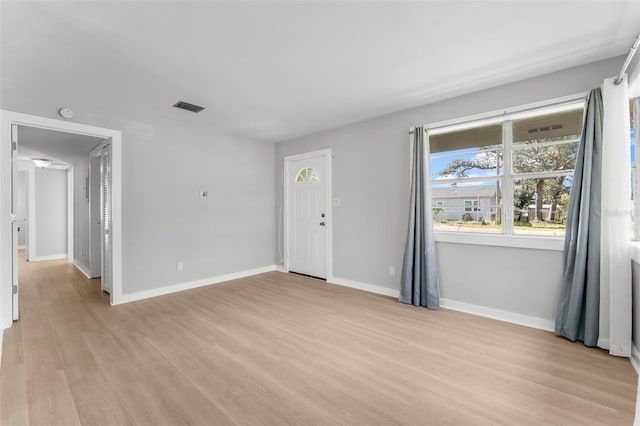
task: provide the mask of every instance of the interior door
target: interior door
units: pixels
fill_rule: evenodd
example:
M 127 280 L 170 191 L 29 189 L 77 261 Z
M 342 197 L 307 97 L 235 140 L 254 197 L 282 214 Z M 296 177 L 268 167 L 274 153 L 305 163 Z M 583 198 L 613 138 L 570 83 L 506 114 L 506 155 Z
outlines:
M 18 202 L 17 199 L 17 192 L 15 187 L 17 182 L 17 161 L 18 125 L 12 124 L 11 131 L 11 140 L 12 144 L 11 159 L 11 199 L 12 253 L 12 314 L 13 320 L 19 320 L 19 306 L 18 283 L 18 226 L 16 212 Z
M 96 278 L 101 276 L 102 272 L 102 216 L 101 212 L 102 200 L 101 189 L 102 185 L 101 162 L 101 154 L 99 150 L 97 153 L 92 153 L 90 161 L 90 176 L 89 181 L 90 189 L 89 193 L 90 203 L 90 245 L 89 252 L 90 274 L 91 278 Z
M 287 187 L 288 247 L 289 271 L 326 279 L 327 263 L 327 240 L 326 236 L 328 219 L 326 202 L 328 189 L 325 163 L 326 159 L 322 154 L 315 156 L 311 153 L 309 157 L 293 161 L 287 161 L 288 177 Z
M 100 158 L 101 158 L 100 166 L 101 176 L 101 220 L 102 242 L 102 267 L 101 282 L 102 290 L 110 294 L 112 291 L 112 252 L 111 229 L 111 146 L 109 141 L 103 147 Z
M 19 170 L 17 173 L 17 179 L 14 185 L 14 188 L 17 192 L 17 206 L 15 211 L 17 219 L 17 225 L 18 239 L 17 243 L 19 249 L 26 248 L 27 243 L 28 221 L 28 172 L 25 170 Z

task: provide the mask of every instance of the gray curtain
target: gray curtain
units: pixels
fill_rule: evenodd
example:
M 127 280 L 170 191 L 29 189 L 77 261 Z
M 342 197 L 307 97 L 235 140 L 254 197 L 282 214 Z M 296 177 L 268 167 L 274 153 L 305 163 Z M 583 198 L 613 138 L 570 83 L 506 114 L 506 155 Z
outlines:
M 600 280 L 601 195 L 602 161 L 602 138 L 603 106 L 601 89 L 597 88 L 591 91 L 587 99 L 582 132 L 568 207 L 567 222 L 564 247 L 564 272 L 555 327 L 556 334 L 563 336 L 572 341 L 581 340 L 588 346 L 597 346 L 599 330 Z
M 413 131 L 410 206 L 408 233 L 406 242 L 401 279 L 399 300 L 404 303 L 435 309 L 439 309 L 439 296 L 437 278 L 437 270 L 435 252 L 435 244 L 432 223 L 431 194 L 429 179 L 429 160 L 424 156 L 429 154 L 429 145 L 427 133 L 422 127 L 417 127 Z

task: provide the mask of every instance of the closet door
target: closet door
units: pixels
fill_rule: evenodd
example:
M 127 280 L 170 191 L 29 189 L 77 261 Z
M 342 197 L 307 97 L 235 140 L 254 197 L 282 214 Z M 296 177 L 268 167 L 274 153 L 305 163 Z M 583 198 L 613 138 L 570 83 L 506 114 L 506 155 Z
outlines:
M 110 294 L 112 290 L 112 252 L 111 229 L 111 146 L 108 142 L 103 148 L 100 157 L 101 191 L 101 202 L 102 258 L 102 275 L 101 282 L 102 290 Z

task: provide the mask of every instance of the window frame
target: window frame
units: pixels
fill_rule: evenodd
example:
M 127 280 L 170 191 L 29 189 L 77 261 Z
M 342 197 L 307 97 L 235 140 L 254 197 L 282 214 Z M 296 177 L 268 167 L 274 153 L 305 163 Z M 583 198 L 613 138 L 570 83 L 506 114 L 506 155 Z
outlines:
M 556 250 L 562 250 L 562 243 L 565 236 L 520 234 L 514 234 L 514 215 L 513 211 L 514 193 L 514 181 L 518 179 L 526 179 L 539 177 L 568 176 L 573 176 L 574 170 L 557 170 L 545 172 L 525 173 L 513 173 L 513 121 L 526 118 L 557 113 L 574 109 L 585 108 L 586 92 L 572 95 L 495 111 L 428 124 L 424 126 L 429 136 L 495 124 L 502 124 L 502 174 L 494 176 L 491 180 L 500 180 L 502 187 L 501 213 L 502 229 L 500 233 L 483 234 L 467 231 L 435 231 L 437 241 L 513 247 L 525 247 Z M 462 180 L 466 182 L 472 182 L 474 178 L 438 179 L 437 184 L 458 182 Z M 571 142 L 567 141 L 559 142 L 551 141 L 542 143 L 538 145 L 552 145 Z M 431 161 L 431 152 L 425 152 L 426 161 Z M 486 177 L 476 179 L 486 180 Z M 430 187 L 434 181 L 429 181 Z M 522 243 L 527 240 L 527 244 Z

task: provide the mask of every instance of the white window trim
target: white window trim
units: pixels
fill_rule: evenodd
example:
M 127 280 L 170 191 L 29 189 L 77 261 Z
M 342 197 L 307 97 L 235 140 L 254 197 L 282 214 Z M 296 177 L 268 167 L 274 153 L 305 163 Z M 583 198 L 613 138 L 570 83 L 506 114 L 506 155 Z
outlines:
M 578 104 L 584 102 L 588 92 L 583 92 L 572 95 L 556 98 L 549 100 L 530 103 L 515 107 L 501 109 L 479 114 L 471 115 L 432 123 L 424 126 L 430 135 L 435 135 L 449 132 L 501 123 L 507 120 L 512 120 L 525 118 L 540 114 L 541 110 L 548 114 L 579 108 Z
M 463 129 L 486 126 L 492 124 L 503 123 L 502 145 L 503 143 L 503 173 L 495 177 L 501 180 L 503 194 L 501 210 L 502 222 L 502 234 L 484 234 L 469 232 L 454 232 L 438 231 L 434 232 L 436 242 L 519 248 L 558 251 L 564 251 L 564 237 L 520 235 L 514 233 L 514 214 L 508 214 L 505 205 L 513 205 L 513 180 L 524 174 L 514 176 L 512 172 L 512 152 L 513 148 L 512 133 L 512 120 L 525 118 L 543 113 L 549 114 L 584 107 L 584 100 L 588 93 L 584 92 L 545 101 L 535 102 L 514 107 L 432 123 L 424 126 L 430 136 Z M 632 245 L 632 250 L 635 260 L 640 263 L 640 242 Z M 450 179 L 438 180 L 437 184 L 463 180 L 468 182 L 472 179 Z M 573 174 L 573 170 L 567 170 L 564 174 Z M 636 156 L 640 157 L 640 150 L 636 150 Z M 640 205 L 640 199 L 636 198 L 637 201 Z M 531 176 L 521 176 L 525 178 Z
M 486 234 L 467 232 L 456 232 L 436 231 L 434 234 L 436 242 L 443 243 L 465 244 L 504 247 L 558 251 L 564 250 L 564 239 L 557 237 L 546 237 L 523 235 Z M 637 244 L 638 258 L 640 260 L 640 243 Z

